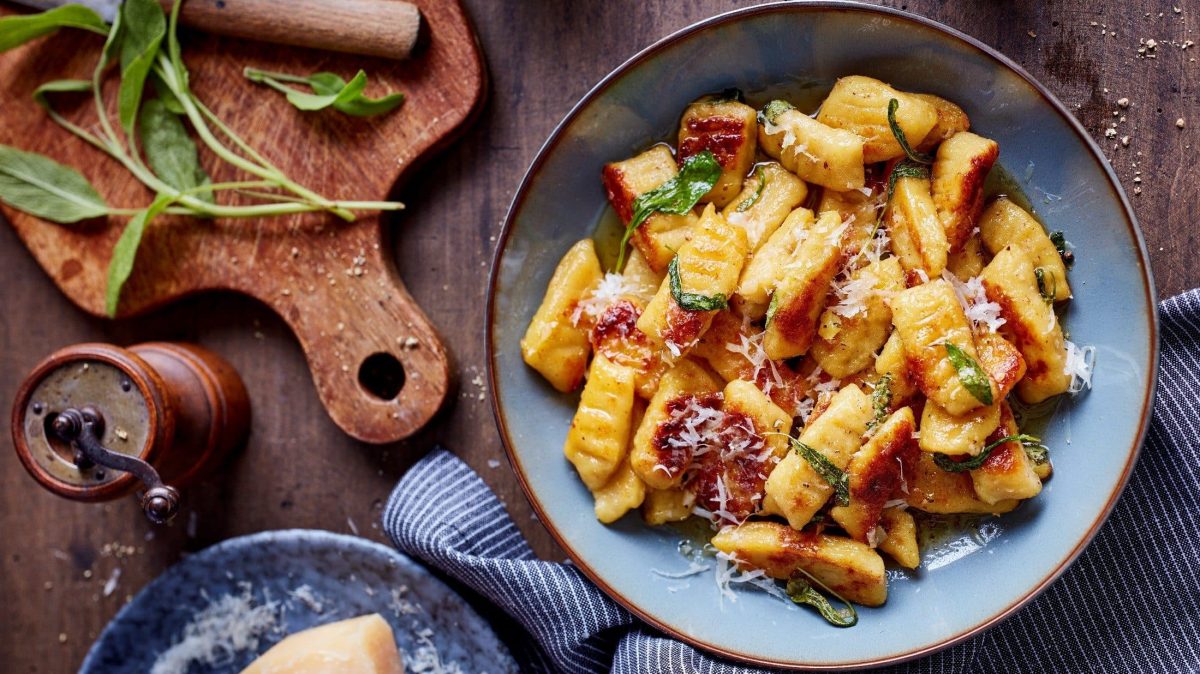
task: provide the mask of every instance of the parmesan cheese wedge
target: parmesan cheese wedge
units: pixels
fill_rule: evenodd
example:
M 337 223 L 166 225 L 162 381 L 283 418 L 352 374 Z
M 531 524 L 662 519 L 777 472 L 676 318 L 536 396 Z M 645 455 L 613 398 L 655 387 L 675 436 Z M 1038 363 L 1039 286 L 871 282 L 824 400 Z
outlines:
M 403 674 L 404 668 L 390 625 L 377 613 L 319 626 L 290 635 L 250 664 L 241 674 Z

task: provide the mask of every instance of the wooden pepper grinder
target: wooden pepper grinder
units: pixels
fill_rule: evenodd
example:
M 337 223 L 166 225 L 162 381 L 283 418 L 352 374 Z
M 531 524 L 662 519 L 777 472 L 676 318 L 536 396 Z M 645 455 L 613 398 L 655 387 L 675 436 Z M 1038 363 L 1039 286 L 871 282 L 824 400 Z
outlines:
M 250 409 L 246 390 L 237 372 L 217 355 L 192 344 L 151 342 L 124 349 L 110 344 L 88 343 L 71 346 L 54 353 L 38 364 L 20 386 L 14 404 L 11 426 L 15 450 L 24 467 L 43 487 L 62 497 L 85 502 L 112 500 L 142 488 L 139 501 L 148 518 L 155 523 L 167 522 L 179 511 L 179 488 L 215 467 L 247 438 Z

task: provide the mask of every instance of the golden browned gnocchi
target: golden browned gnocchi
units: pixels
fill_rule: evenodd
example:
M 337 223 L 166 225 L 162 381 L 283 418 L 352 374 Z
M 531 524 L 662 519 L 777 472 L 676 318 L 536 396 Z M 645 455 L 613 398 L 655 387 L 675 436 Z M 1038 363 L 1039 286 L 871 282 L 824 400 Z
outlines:
M 583 388 L 562 450 L 593 498 L 596 519 L 609 524 L 638 509 L 646 525 L 659 526 L 699 517 L 712 527 L 709 549 L 723 596 L 731 582 L 784 583 L 791 600 L 816 607 L 828 622 L 845 626 L 857 621 L 853 603 L 877 607 L 887 601 L 887 563 L 908 569 L 920 567 L 924 529 L 936 516 L 997 516 L 1038 495 L 1051 472 L 1047 448 L 1018 425 L 1022 406 L 1090 386 L 1091 352 L 1068 342 L 1057 312 L 1072 295 L 1067 276 L 1073 259 L 1060 233 L 1051 235 L 1015 195 L 989 194 L 984 187 L 1001 151 L 955 102 L 930 94 L 905 92 L 877 79 L 852 75 L 840 78 L 813 115 L 783 99 L 763 100 L 758 110 L 733 90 L 697 98 L 681 112 L 672 147 L 664 142 L 604 166 L 601 183 L 625 233 L 617 249 L 598 252 L 589 240 L 567 250 L 520 345 L 526 362 L 564 394 Z M 614 268 L 602 270 L 599 260 L 614 258 Z

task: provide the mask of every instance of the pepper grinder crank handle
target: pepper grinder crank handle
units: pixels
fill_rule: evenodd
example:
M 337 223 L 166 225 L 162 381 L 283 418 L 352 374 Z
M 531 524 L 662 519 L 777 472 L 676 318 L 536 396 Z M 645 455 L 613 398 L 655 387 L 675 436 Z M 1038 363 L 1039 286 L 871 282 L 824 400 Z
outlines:
M 163 524 L 169 521 L 177 514 L 179 507 L 179 491 L 163 483 L 158 473 L 150 464 L 135 457 L 118 453 L 104 447 L 100 440 L 104 423 L 102 414 L 93 406 L 87 405 L 81 409 L 69 408 L 57 414 L 51 424 L 52 431 L 60 440 L 72 444 L 78 451 L 74 462 L 80 466 L 91 464 L 131 473 L 147 487 L 140 498 L 140 504 L 148 519 L 157 524 Z

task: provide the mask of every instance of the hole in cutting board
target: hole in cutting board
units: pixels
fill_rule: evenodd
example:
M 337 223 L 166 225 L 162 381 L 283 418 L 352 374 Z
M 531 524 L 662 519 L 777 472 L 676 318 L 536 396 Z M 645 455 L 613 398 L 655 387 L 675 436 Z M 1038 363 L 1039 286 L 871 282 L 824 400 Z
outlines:
M 403 365 L 396 357 L 389 353 L 383 352 L 378 352 L 366 358 L 359 367 L 358 374 L 358 381 L 365 391 L 375 397 L 385 401 L 393 400 L 398 396 L 403 387 L 405 380 L 405 374 Z

